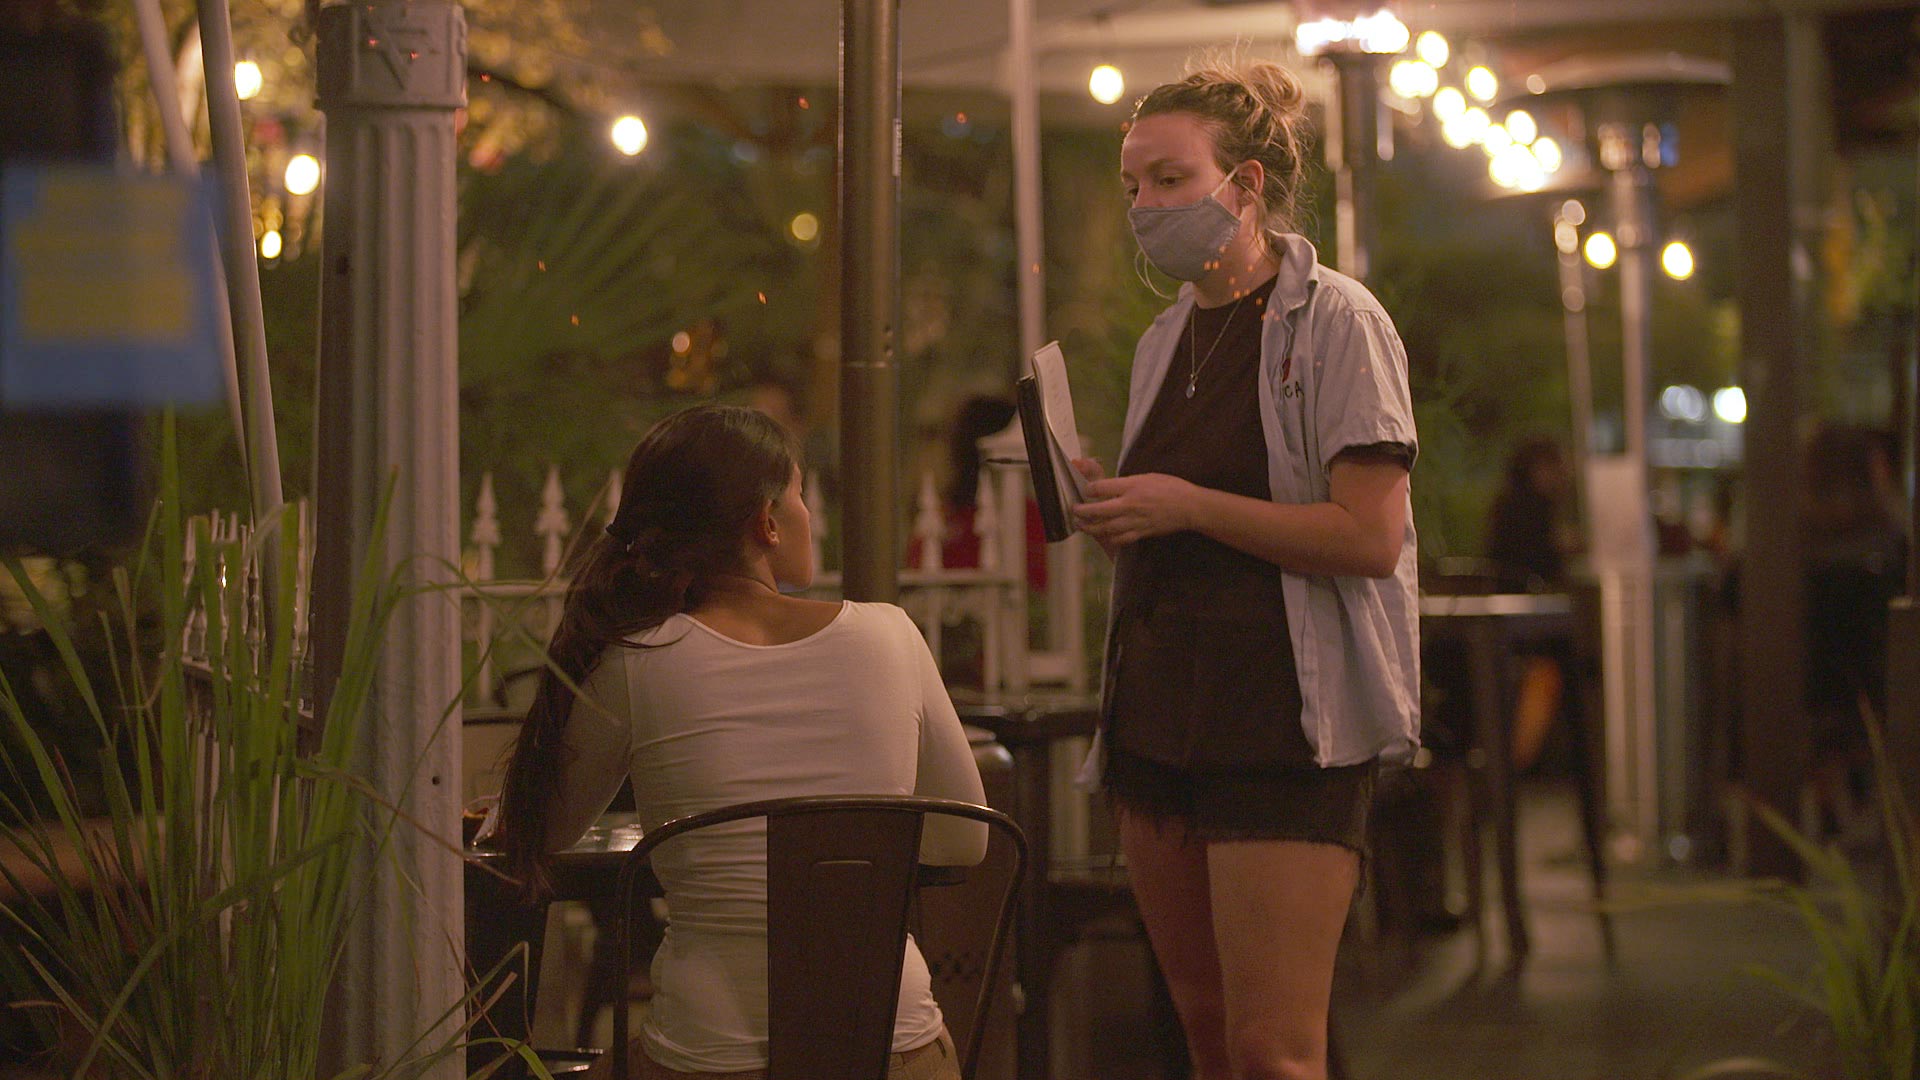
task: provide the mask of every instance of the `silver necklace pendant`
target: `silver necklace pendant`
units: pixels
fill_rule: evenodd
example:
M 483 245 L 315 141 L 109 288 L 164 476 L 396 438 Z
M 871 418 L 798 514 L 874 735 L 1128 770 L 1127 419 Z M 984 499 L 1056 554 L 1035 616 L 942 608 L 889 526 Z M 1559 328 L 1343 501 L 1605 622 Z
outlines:
M 1185 395 L 1189 400 L 1195 396 L 1198 372 L 1204 368 L 1219 345 L 1239 308 L 1242 297 L 1233 301 L 1218 332 L 1205 356 L 1196 362 L 1197 344 L 1195 327 L 1198 311 L 1197 307 L 1190 315 L 1188 324 L 1189 336 L 1189 353 L 1190 373 Z

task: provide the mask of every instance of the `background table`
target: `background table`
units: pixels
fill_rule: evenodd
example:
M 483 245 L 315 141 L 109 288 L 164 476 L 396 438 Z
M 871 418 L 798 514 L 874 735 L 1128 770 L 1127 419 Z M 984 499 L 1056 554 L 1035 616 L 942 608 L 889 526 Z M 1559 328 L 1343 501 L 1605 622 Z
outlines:
M 1019 901 L 1016 928 L 1016 969 L 1021 997 L 1017 1027 L 1018 1075 L 1025 1080 L 1048 1077 L 1051 1064 L 1049 1005 L 1055 959 L 1074 929 L 1071 920 L 1062 917 L 1052 874 L 1052 750 L 1058 739 L 1091 735 L 1099 725 L 1099 697 L 1090 695 L 1056 694 L 984 695 L 955 690 L 953 700 L 962 722 L 991 732 L 1012 758 L 1013 806 L 1004 808 L 1026 833 L 1028 858 Z
M 1582 715 L 1582 727 L 1575 737 L 1586 741 L 1595 712 L 1585 657 L 1590 654 L 1588 626 L 1574 597 L 1568 594 L 1501 593 L 1470 595 L 1423 595 L 1420 599 L 1422 648 L 1444 640 L 1458 640 L 1466 650 L 1474 746 L 1479 752 L 1484 798 L 1494 824 L 1496 861 L 1510 960 L 1516 964 L 1525 958 L 1530 946 L 1521 892 L 1517 842 L 1517 812 L 1511 748 L 1515 674 L 1510 660 L 1520 647 L 1564 642 L 1575 657 L 1575 670 L 1567 673 L 1568 695 L 1580 695 L 1575 705 Z M 1591 749 L 1583 745 L 1581 785 L 1582 821 L 1597 896 L 1604 890 L 1605 874 L 1599 835 L 1597 785 Z M 1603 939 L 1611 953 L 1611 922 L 1601 913 Z
M 642 834 L 637 815 L 629 810 L 604 813 L 577 843 L 554 856 L 550 874 L 555 894 L 545 900 L 530 903 L 521 896 L 518 885 L 503 878 L 505 855 L 489 847 L 469 845 L 466 850 L 465 879 L 466 931 L 470 977 L 476 980 L 494 970 L 523 942 L 527 945 L 526 967 L 497 972 L 480 987 L 478 1000 L 484 1002 L 499 990 L 500 996 L 475 1031 L 476 1036 L 496 1035 L 517 1040 L 526 1040 L 537 990 L 549 907 L 554 900 L 580 900 L 594 907 L 596 923 L 608 927 L 617 905 L 617 886 L 622 865 Z M 492 1045 L 469 1049 L 469 1069 L 500 1055 L 504 1051 Z M 642 885 L 658 896 L 659 886 L 650 876 Z

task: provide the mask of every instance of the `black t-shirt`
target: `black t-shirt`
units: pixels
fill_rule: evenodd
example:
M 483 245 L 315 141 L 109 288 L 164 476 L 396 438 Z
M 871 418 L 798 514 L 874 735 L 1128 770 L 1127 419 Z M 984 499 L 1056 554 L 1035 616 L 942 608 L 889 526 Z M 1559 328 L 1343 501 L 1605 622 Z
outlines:
M 1115 569 L 1117 654 L 1109 686 L 1111 737 L 1123 753 L 1194 769 L 1312 765 L 1312 752 L 1300 727 L 1301 700 L 1278 567 L 1193 531 L 1141 540 L 1119 551 Z M 1120 475 L 1166 473 L 1204 487 L 1259 499 L 1271 499 L 1267 454 L 1259 407 L 1260 347 L 1272 284 L 1268 282 L 1231 304 L 1212 309 L 1195 307 L 1187 333 L 1182 335 L 1159 393 L 1126 455 Z

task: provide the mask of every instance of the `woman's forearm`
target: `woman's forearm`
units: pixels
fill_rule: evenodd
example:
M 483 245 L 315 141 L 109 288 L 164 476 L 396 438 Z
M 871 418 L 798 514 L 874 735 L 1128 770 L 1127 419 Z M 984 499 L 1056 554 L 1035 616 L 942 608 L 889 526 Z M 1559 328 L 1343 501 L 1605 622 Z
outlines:
M 1284 504 L 1203 488 L 1194 489 L 1194 530 L 1216 541 L 1295 573 L 1317 575 L 1387 577 L 1393 573 L 1399 557 L 1398 535 L 1389 543 L 1377 527 L 1369 527 L 1339 503 Z

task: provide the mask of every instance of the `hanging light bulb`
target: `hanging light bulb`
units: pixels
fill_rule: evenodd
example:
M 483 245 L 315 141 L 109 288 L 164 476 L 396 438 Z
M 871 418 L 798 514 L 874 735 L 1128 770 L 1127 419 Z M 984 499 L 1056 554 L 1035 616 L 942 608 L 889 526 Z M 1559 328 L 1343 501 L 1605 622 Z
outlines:
M 1437 31 L 1427 30 L 1418 35 L 1415 44 L 1415 51 L 1420 60 L 1437 69 L 1445 66 L 1450 56 L 1450 46 L 1446 38 Z
M 277 230 L 268 230 L 261 237 L 259 243 L 259 253 L 262 258 L 268 260 L 276 259 L 281 255 L 283 248 L 283 239 L 281 233 Z
M 1088 84 L 1089 94 L 1100 103 L 1108 106 L 1118 101 L 1124 93 L 1125 85 L 1123 74 L 1118 68 L 1110 64 L 1101 64 L 1092 69 Z
M 1435 116 L 1444 123 L 1452 122 L 1465 113 L 1467 106 L 1465 98 L 1461 91 L 1457 88 L 1449 86 L 1440 89 L 1434 94 L 1432 106 Z

